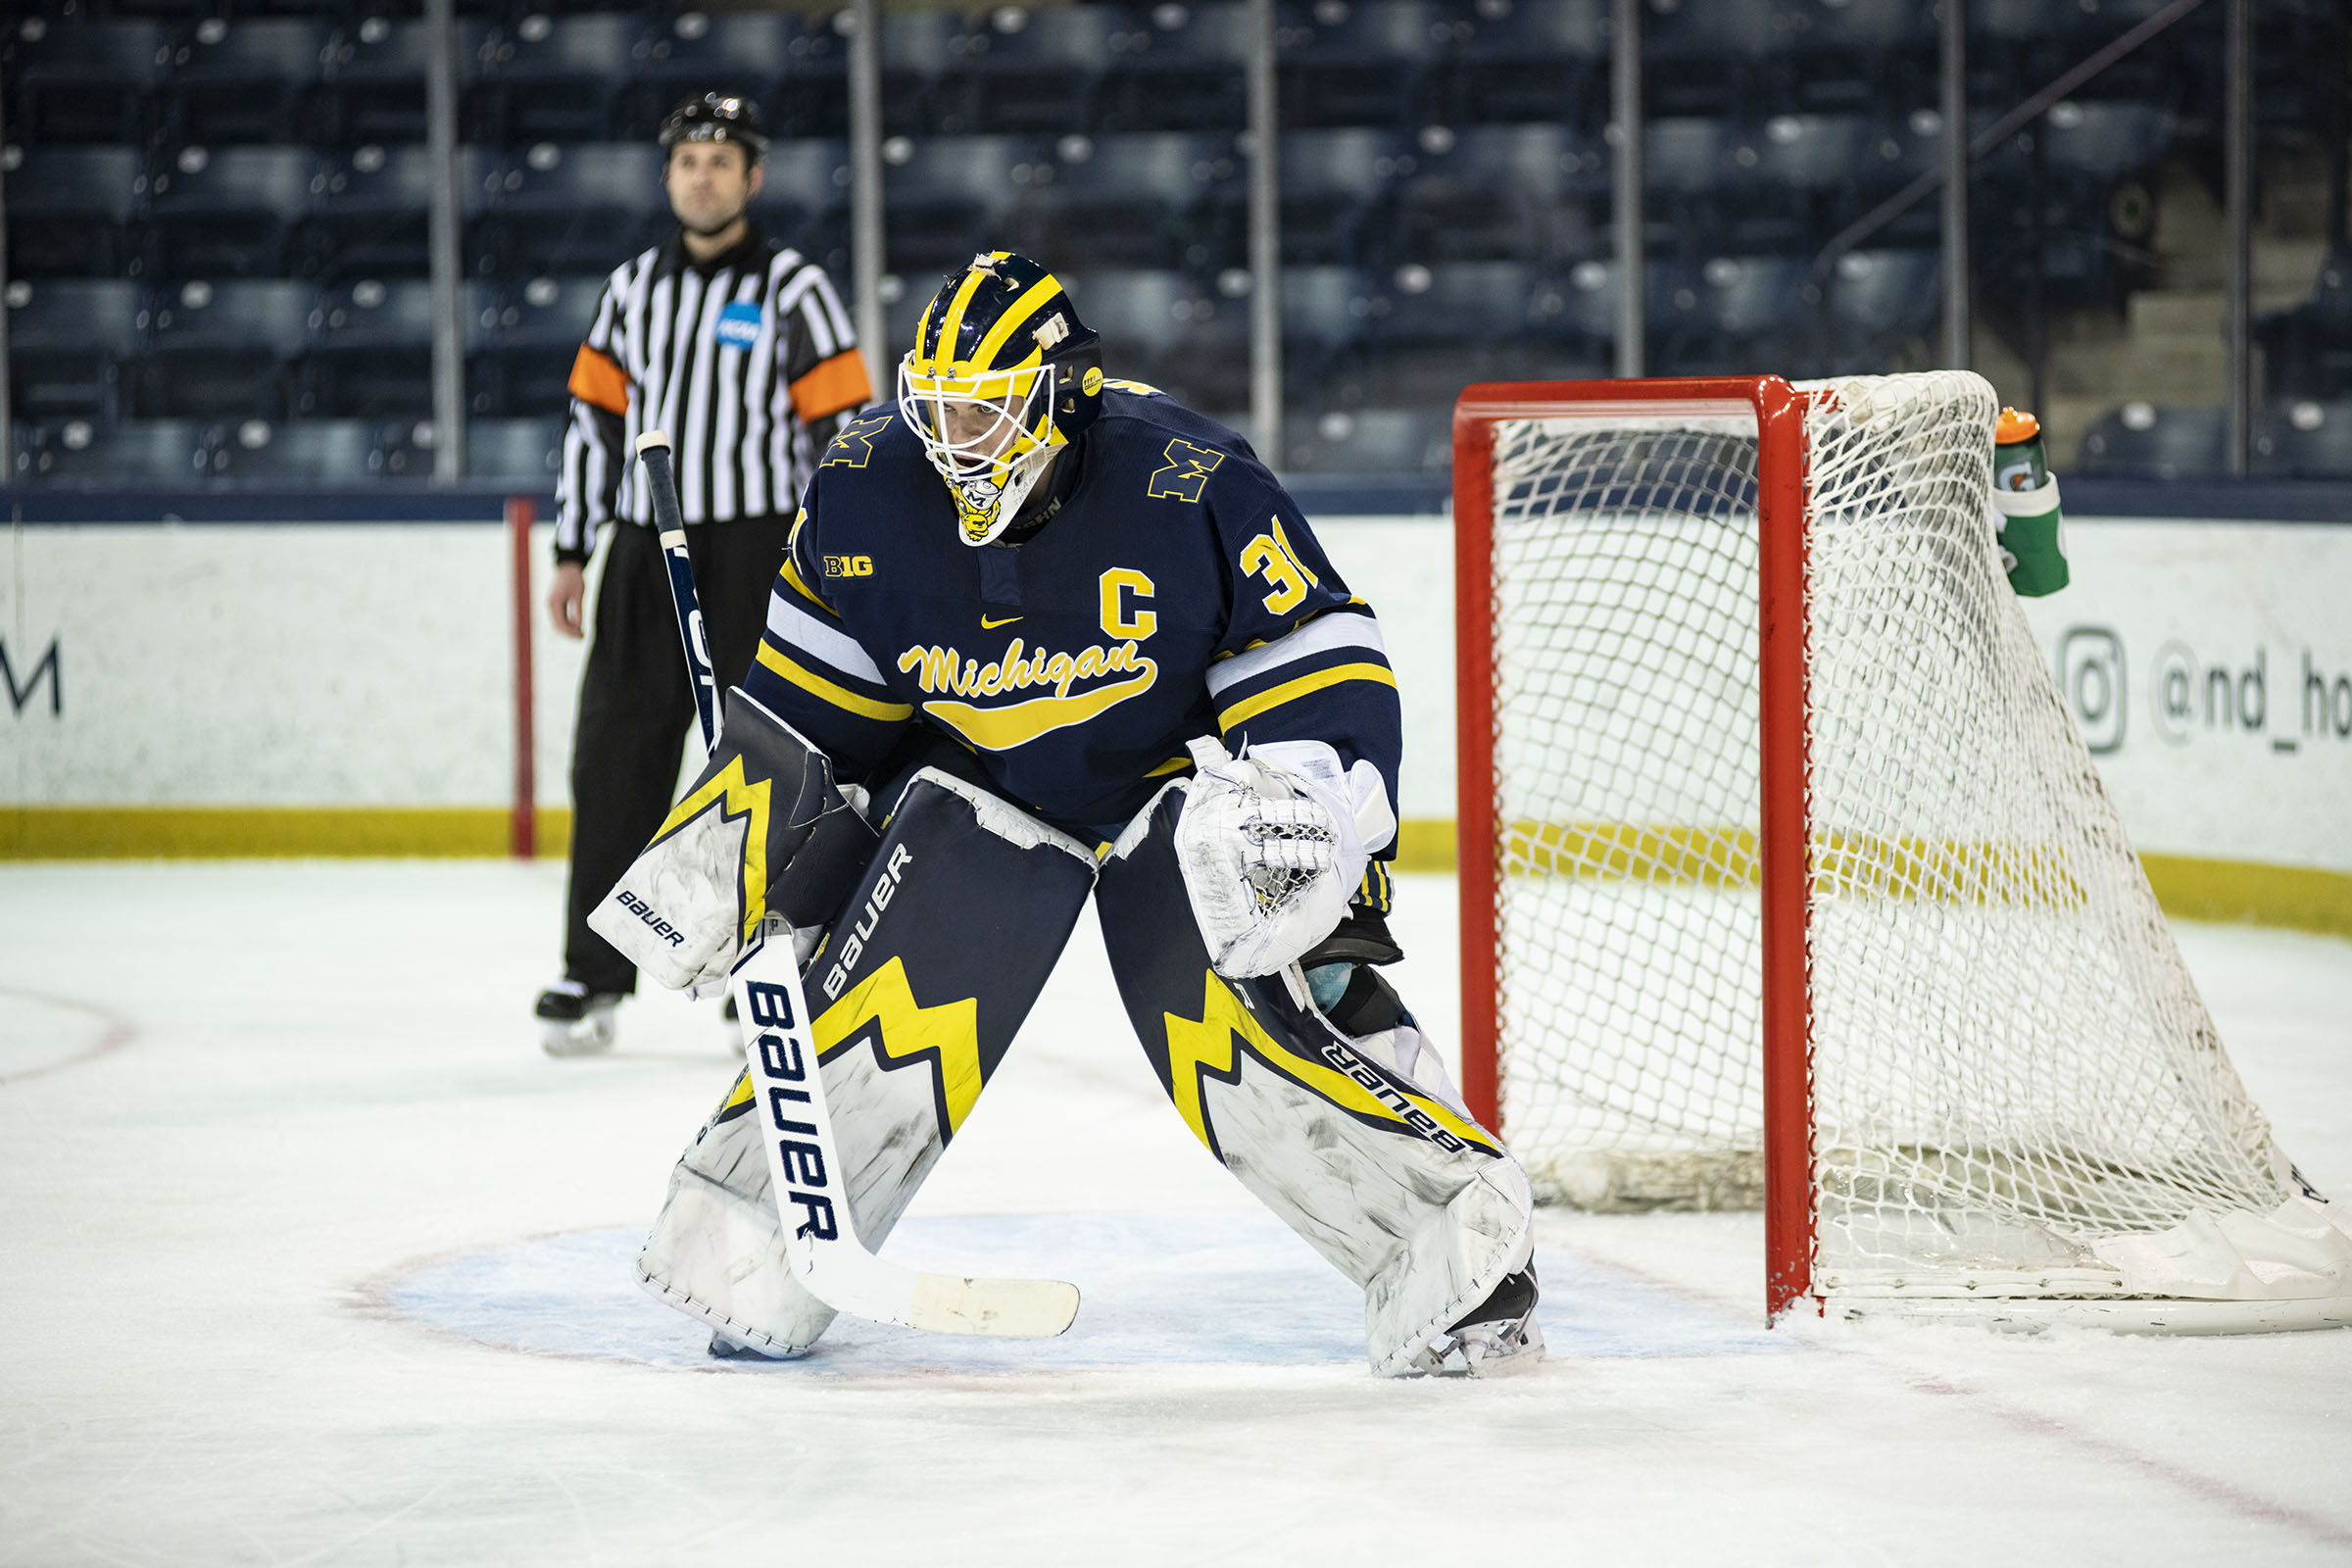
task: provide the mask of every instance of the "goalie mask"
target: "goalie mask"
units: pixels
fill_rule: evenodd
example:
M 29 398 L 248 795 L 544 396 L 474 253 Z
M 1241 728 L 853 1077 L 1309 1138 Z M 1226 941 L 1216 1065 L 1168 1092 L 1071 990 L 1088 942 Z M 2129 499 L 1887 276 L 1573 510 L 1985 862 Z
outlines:
M 961 541 L 974 547 L 991 543 L 1008 526 L 1055 456 L 1091 423 L 1100 410 L 1099 335 L 1080 321 L 1061 282 L 1028 258 L 1002 251 L 980 255 L 938 292 L 918 320 L 915 344 L 899 365 L 899 408 L 956 499 Z

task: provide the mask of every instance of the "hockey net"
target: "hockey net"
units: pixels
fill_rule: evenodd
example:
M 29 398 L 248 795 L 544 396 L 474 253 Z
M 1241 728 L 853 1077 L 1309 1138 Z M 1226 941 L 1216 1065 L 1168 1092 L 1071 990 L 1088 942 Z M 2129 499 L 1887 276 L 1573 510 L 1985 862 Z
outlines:
M 1910 1301 L 2203 1298 L 2180 1314 L 2139 1310 L 2116 1327 L 2281 1327 L 2352 1320 L 2352 1236 L 2290 1168 L 2226 1054 L 2002 571 L 1988 507 L 1994 394 L 1978 376 L 1945 372 L 1799 385 L 1763 380 L 1473 387 L 1456 414 L 1466 1085 L 1498 1100 L 1503 1131 L 1546 1197 L 1593 1208 L 1767 1207 L 1771 1311 L 1804 1300 Z

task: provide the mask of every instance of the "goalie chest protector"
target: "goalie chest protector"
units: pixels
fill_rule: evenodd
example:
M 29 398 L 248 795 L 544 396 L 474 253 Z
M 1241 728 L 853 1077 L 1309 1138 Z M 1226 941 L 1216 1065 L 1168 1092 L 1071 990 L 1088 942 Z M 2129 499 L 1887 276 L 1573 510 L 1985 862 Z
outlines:
M 1075 451 L 1082 467 L 1048 525 L 1017 547 L 962 545 L 952 496 L 894 407 L 874 410 L 848 425 L 827 451 L 808 489 L 791 560 L 802 584 L 835 613 L 881 678 L 882 691 L 852 680 L 819 643 L 787 649 L 797 669 L 754 667 L 760 694 L 854 770 L 874 765 L 909 710 L 956 738 L 979 759 L 995 789 L 1067 827 L 1109 839 L 1164 780 L 1187 767 L 1186 741 L 1221 730 L 1205 676 L 1219 658 L 1278 639 L 1326 611 L 1360 606 L 1325 557 L 1296 505 L 1239 436 L 1148 389 L 1106 382 L 1102 415 Z M 1365 682 L 1364 712 L 1331 735 L 1327 705 L 1306 733 L 1357 746 L 1393 778 L 1398 745 L 1394 683 Z M 1286 715 L 1271 715 L 1253 727 L 1272 740 Z

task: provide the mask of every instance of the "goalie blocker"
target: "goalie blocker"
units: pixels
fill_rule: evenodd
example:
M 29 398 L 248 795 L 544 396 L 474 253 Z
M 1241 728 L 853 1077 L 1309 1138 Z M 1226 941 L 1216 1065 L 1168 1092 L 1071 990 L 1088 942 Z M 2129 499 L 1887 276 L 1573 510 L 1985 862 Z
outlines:
M 829 762 L 815 748 L 738 687 L 724 697 L 724 725 L 703 770 L 624 875 L 588 919 L 590 926 L 645 972 L 666 987 L 701 997 L 718 993 L 742 949 L 770 917 L 799 932 L 825 925 L 872 853 L 876 835 L 834 785 Z

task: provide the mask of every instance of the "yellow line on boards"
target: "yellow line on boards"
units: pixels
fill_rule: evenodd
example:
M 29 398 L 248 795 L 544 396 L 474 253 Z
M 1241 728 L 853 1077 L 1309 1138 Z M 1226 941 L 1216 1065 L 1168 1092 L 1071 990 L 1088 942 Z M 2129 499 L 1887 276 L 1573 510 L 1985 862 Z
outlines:
M 2352 937 L 2352 873 L 2148 854 L 2139 858 L 2165 912 L 2184 918 L 2277 926 Z
M 0 860 L 291 858 L 487 858 L 508 854 L 509 815 L 504 808 L 0 806 Z M 2352 937 L 2352 873 L 2148 853 L 2139 858 L 2163 909 L 2180 918 L 2252 923 Z M 1450 872 L 1456 868 L 1455 825 L 1450 819 L 1415 818 L 1400 822 L 1396 869 L 1408 872 Z M 570 811 L 543 807 L 536 815 L 536 840 L 541 857 L 560 858 L 567 851 Z
M 509 812 L 502 808 L 0 806 L 0 860 L 62 859 L 420 857 L 431 858 L 504 857 L 509 851 Z M 536 813 L 535 841 L 540 855 L 560 858 L 567 852 L 570 822 L 569 808 L 542 807 Z

